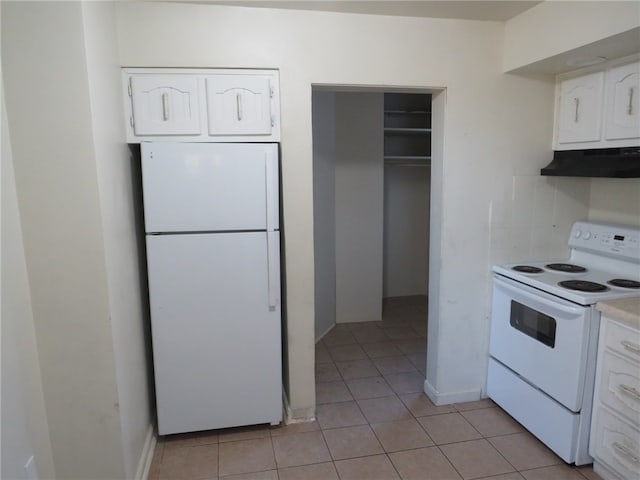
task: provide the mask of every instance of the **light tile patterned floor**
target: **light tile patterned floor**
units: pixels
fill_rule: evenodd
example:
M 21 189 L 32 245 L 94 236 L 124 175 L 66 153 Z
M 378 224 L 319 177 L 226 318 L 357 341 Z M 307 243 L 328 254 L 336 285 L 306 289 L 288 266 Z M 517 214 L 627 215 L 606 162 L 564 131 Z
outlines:
M 492 402 L 488 400 L 436 407 L 423 392 L 427 311 L 425 296 L 385 300 L 384 321 L 337 326 L 316 345 L 316 377 L 317 421 L 278 427 L 258 426 L 167 436 L 157 444 L 149 476 L 149 480 L 205 480 L 224 479 L 247 480 L 457 480 L 461 479 L 530 480 L 599 480 L 591 467 L 570 467 Z

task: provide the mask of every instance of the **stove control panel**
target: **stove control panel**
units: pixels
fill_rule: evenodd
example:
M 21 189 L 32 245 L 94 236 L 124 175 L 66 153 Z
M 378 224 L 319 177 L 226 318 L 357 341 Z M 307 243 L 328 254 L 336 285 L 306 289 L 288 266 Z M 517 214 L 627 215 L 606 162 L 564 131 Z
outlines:
M 628 260 L 640 263 L 640 228 L 583 222 L 576 222 L 573 226 L 569 242 L 569 247 L 585 250 L 589 250 L 597 252 L 614 254 L 618 257 L 623 257 Z

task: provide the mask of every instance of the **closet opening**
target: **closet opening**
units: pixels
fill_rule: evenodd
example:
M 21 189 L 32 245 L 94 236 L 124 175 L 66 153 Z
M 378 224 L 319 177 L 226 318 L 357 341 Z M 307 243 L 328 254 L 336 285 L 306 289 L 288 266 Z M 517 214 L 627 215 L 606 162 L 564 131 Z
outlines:
M 313 145 L 316 378 L 316 398 L 318 404 L 335 401 L 340 390 L 349 397 L 350 388 L 368 378 L 397 395 L 423 392 L 426 373 L 428 317 L 431 176 L 432 92 L 423 90 L 314 87 L 312 99 Z

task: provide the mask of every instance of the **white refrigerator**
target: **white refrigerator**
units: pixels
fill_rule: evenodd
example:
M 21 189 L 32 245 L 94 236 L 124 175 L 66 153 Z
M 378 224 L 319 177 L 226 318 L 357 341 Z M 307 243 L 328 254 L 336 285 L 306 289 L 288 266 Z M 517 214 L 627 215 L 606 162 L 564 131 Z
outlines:
M 282 389 L 278 144 L 184 143 L 154 143 L 141 143 L 143 194 L 158 429 L 160 435 L 265 423 L 278 424 L 282 418 Z

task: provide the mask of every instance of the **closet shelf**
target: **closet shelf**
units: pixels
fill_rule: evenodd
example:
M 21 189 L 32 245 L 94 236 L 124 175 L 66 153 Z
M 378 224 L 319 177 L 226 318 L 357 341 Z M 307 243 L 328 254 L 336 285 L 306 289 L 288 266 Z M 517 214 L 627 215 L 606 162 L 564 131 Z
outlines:
M 427 115 L 431 114 L 431 112 L 426 110 L 391 110 L 388 109 L 384 110 L 385 115 L 386 114 L 407 115 Z
M 430 128 L 403 128 L 385 127 L 384 130 L 385 133 L 389 133 L 410 134 L 422 134 L 429 133 L 433 130 Z
M 384 156 L 384 166 L 412 166 L 429 167 L 431 164 L 431 156 Z

